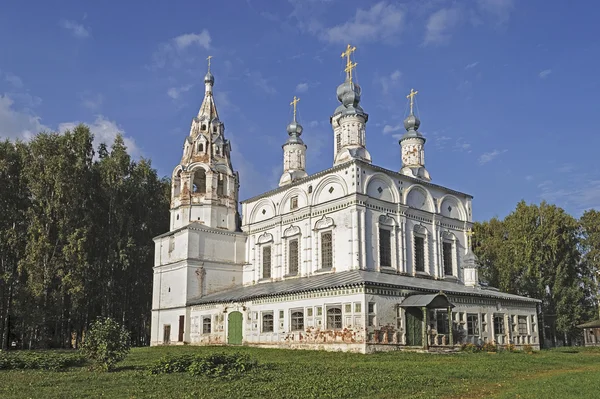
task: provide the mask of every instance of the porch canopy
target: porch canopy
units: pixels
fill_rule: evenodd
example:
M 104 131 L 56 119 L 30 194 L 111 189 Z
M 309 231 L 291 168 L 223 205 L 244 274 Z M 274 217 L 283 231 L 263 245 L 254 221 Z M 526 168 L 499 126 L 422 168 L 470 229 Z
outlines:
M 455 307 L 455 305 L 450 302 L 447 297 L 443 292 L 435 294 L 418 294 L 409 296 L 398 306 L 403 307 L 418 307 L 420 308 L 425 307 L 431 309 L 437 309 L 442 308 L 446 309 Z
M 590 328 L 600 328 L 600 320 L 597 320 L 586 323 L 576 326 L 579 328 L 585 329 Z

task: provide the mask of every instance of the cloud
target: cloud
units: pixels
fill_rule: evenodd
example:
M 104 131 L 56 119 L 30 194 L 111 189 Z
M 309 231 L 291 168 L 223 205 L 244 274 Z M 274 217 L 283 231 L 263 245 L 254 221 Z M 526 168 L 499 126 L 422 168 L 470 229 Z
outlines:
M 471 63 L 467 65 L 466 65 L 464 69 L 466 70 L 471 69 L 475 67 L 479 64 L 479 61 L 478 61 Z
M 544 79 L 548 77 L 551 73 L 552 71 L 551 69 L 547 69 L 542 71 L 538 74 L 539 78 Z
M 10 73 L 5 73 L 4 76 L 5 81 L 6 81 L 16 88 L 19 89 L 23 87 L 23 82 L 20 77 Z
M 211 42 L 211 37 L 208 30 L 204 29 L 201 33 L 194 33 L 182 34 L 167 41 L 159 44 L 157 49 L 152 56 L 152 63 L 148 68 L 152 70 L 157 70 L 169 65 L 175 68 L 179 68 L 185 64 L 196 64 L 200 61 L 198 58 L 198 53 L 191 50 L 197 48 L 209 50 Z
M 104 97 L 100 94 L 93 94 L 87 91 L 80 95 L 81 100 L 84 107 L 90 110 L 95 111 L 99 109 L 103 103 Z
M 496 25 L 503 25 L 507 23 L 514 8 L 514 0 L 477 0 L 477 7 L 480 14 L 484 16 L 488 16 L 494 19 Z
M 482 165 L 490 162 L 503 153 L 507 152 L 507 150 L 493 150 L 492 152 L 488 152 L 483 154 L 479 157 L 479 163 Z
M 451 31 L 457 26 L 460 21 L 460 13 L 458 9 L 454 8 L 443 8 L 430 15 L 426 25 L 426 29 L 425 38 L 423 43 L 424 45 L 435 44 L 441 44 L 447 42 L 451 36 Z
M 375 80 L 381 87 L 383 94 L 388 94 L 393 88 L 398 87 L 401 81 L 402 73 L 400 70 L 395 70 L 389 75 L 376 77 Z
M 82 39 L 88 38 L 90 35 L 90 29 L 74 21 L 62 19 L 59 23 L 61 27 L 71 32 L 74 37 Z
M 358 9 L 353 19 L 342 24 L 328 28 L 319 29 L 317 24 L 311 29 L 320 31 L 319 35 L 321 39 L 330 43 L 348 43 L 371 42 L 383 40 L 386 41 L 396 38 L 401 31 L 404 24 L 404 11 L 392 4 L 388 4 L 382 1 L 373 5 L 369 10 Z
M 547 180 L 539 184 L 540 193 L 540 197 L 550 203 L 554 203 L 561 207 L 570 208 L 572 213 L 580 214 L 587 210 L 600 208 L 600 179 L 596 176 L 584 175 L 558 183 L 551 180 Z
M 199 34 L 191 33 L 178 36 L 172 39 L 176 46 L 179 50 L 183 50 L 192 45 L 197 45 L 204 48 L 208 50 L 210 48 L 211 38 L 209 32 L 205 29 Z
M 125 135 L 125 132 L 113 121 L 109 120 L 102 115 L 98 115 L 93 123 L 83 123 L 89 127 L 94 136 L 94 147 L 97 148 L 100 143 L 104 143 L 110 147 L 119 132 L 123 137 L 124 142 L 127 147 L 129 154 L 133 157 L 138 157 L 142 155 L 133 138 Z M 73 122 L 67 122 L 59 124 L 58 131 L 62 133 L 67 130 L 72 130 L 82 122 L 75 121 Z
M 525 175 L 525 180 L 528 181 L 533 181 L 534 177 L 531 175 L 527 175 L 526 177 Z
M 193 85 L 189 84 L 191 85 L 187 85 L 179 87 L 173 87 L 168 89 L 167 91 L 167 95 L 173 99 L 178 99 L 181 94 L 186 92 L 190 90 L 193 86 Z
M 259 71 L 246 71 L 245 74 L 248 79 L 253 82 L 254 85 L 263 91 L 268 94 L 273 94 L 278 93 L 274 86 L 269 83 L 268 79 L 264 78 Z
M 0 138 L 19 139 L 23 139 L 28 140 L 41 131 L 50 130 L 49 128 L 41 123 L 41 118 L 33 114 L 27 110 L 20 110 L 15 107 L 15 103 L 8 94 L 0 95 Z
M 300 93 L 307 92 L 309 87 L 308 83 L 299 83 L 296 87 L 296 92 Z
M 386 124 L 383 129 L 383 134 L 387 134 L 392 133 L 398 131 L 402 129 L 403 125 L 401 122 L 400 124 L 394 125 L 395 126 Z

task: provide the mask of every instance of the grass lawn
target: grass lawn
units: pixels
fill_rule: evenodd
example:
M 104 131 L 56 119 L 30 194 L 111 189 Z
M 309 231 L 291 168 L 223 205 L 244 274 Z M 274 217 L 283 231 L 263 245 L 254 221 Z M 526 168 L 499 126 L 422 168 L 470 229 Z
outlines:
M 74 368 L 67 371 L 0 371 L 0 398 L 170 398 L 446 398 L 591 398 L 600 396 L 600 350 L 567 348 L 538 352 L 531 355 L 523 353 L 429 354 L 394 352 L 369 355 L 323 352 L 249 348 L 176 346 L 178 347 L 135 348 L 116 371 L 108 373 L 91 372 L 84 368 Z M 238 379 L 226 380 L 192 376 L 186 373 L 150 375 L 145 368 L 166 354 L 206 354 L 216 352 L 245 352 L 256 358 L 263 366 Z

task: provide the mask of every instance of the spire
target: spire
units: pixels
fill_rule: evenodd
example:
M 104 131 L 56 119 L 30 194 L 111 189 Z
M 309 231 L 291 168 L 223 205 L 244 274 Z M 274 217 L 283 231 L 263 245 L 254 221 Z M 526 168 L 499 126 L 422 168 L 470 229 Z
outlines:
M 208 66 L 207 72 L 204 78 L 205 88 L 205 97 L 198 113 L 198 118 L 203 119 L 210 121 L 217 119 L 218 121 L 218 113 L 214 102 L 213 93 L 213 88 L 215 80 L 210 70 L 211 66 L 211 59 L 214 57 L 209 55 L 207 58 Z
M 468 228 L 467 233 L 466 231 L 467 239 L 466 252 L 463 257 L 462 261 L 463 275 L 463 283 L 467 286 L 479 286 L 479 278 L 478 274 L 479 262 L 477 257 L 474 253 L 472 249 L 472 237 L 474 233 L 471 228 Z
M 341 104 L 337 107 L 330 119 L 334 133 L 334 165 L 340 164 L 348 161 L 352 159 L 359 159 L 369 163 L 371 162 L 371 157 L 366 148 L 365 125 L 368 119 L 368 114 L 366 114 L 360 105 L 361 95 L 361 88 L 357 83 L 353 81 L 353 72 L 358 64 L 352 61 L 351 55 L 356 51 L 356 47 L 348 44 L 345 51 L 341 53 L 341 58 L 345 58 L 345 68 L 346 78 L 344 82 L 338 86 L 336 94 L 338 100 Z
M 287 125 L 287 131 L 289 136 L 286 142 L 283 146 L 283 173 L 280 179 L 279 185 L 282 186 L 293 182 L 307 176 L 305 169 L 306 149 L 307 147 L 300 137 L 303 131 L 302 125 L 297 122 L 297 105 L 300 99 L 295 96 L 290 104 L 293 108 L 293 120 Z
M 401 146 L 402 166 L 400 173 L 413 177 L 419 178 L 427 181 L 431 180 L 430 176 L 424 165 L 424 145 L 426 140 L 418 130 L 420 126 L 420 120 L 415 116 L 414 111 L 415 96 L 419 92 L 412 89 L 406 97 L 410 102 L 410 113 L 404 121 L 404 126 L 407 131 L 402 137 L 399 142 Z

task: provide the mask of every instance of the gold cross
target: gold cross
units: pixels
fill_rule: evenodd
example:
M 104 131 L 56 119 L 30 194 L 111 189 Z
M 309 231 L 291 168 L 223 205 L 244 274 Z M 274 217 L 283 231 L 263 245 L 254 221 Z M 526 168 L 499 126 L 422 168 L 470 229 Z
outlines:
M 297 105 L 297 104 L 300 100 L 300 98 L 297 98 L 295 95 L 294 98 L 290 105 L 293 105 L 293 111 L 294 121 L 296 121 Z
M 208 72 L 210 72 L 211 61 L 211 57 L 212 58 L 214 57 L 210 55 L 207 57 L 208 65 Z
M 410 99 L 410 113 L 412 116 L 413 112 L 414 98 L 418 92 L 419 91 L 413 91 L 415 90 L 411 88 L 411 92 L 405 97 Z
M 469 228 L 466 233 L 468 238 L 468 248 L 471 249 L 471 244 L 472 237 L 474 234 L 474 233 L 471 228 Z
M 357 63 L 352 63 L 351 59 L 351 55 L 356 49 L 356 47 L 354 47 L 349 44 L 348 43 L 346 50 L 346 51 L 341 54 L 341 58 L 347 57 L 346 58 L 346 67 L 344 70 L 347 74 L 349 81 L 352 81 L 352 71 L 357 65 Z

